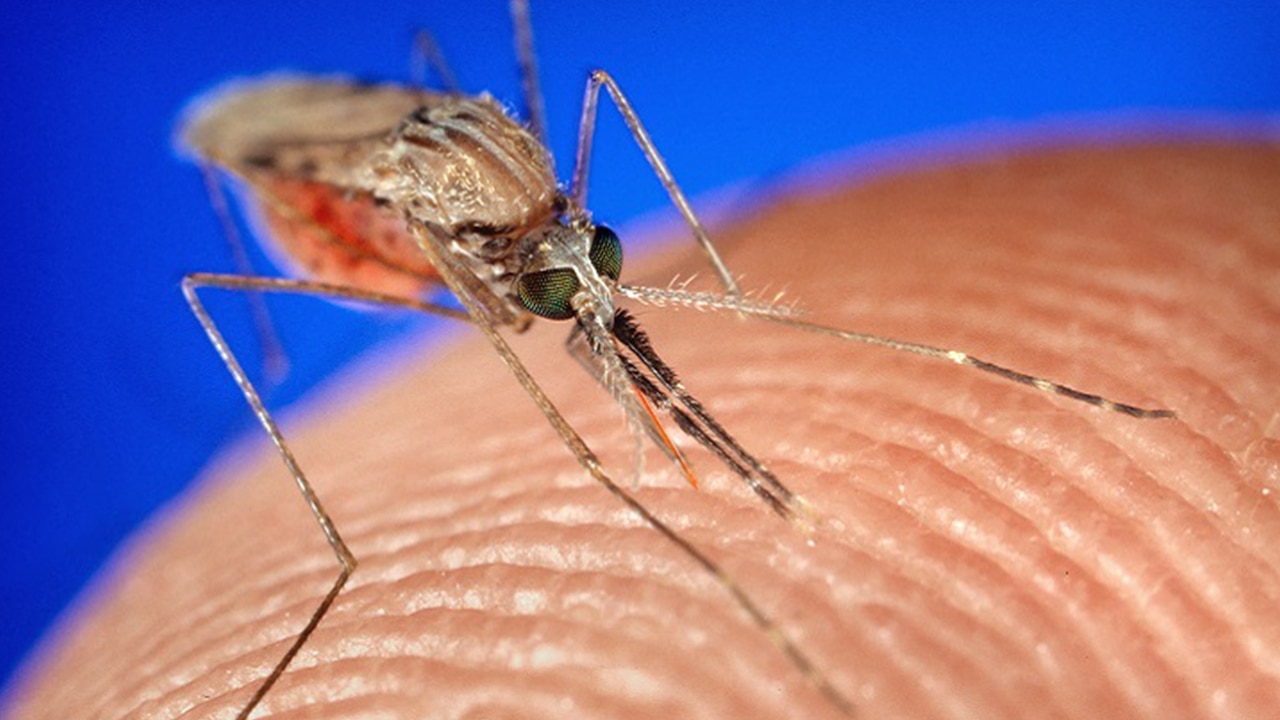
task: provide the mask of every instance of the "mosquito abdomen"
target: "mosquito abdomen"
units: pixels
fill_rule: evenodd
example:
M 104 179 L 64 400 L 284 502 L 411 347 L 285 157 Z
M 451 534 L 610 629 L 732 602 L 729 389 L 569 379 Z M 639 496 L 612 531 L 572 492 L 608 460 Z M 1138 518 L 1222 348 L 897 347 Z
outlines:
M 250 201 L 263 226 L 261 235 L 270 238 L 268 248 L 277 251 L 277 261 L 295 270 L 298 276 L 333 284 L 364 288 L 402 297 L 418 297 L 428 288 L 441 282 L 440 275 L 421 252 L 400 215 L 378 205 L 368 192 L 347 193 L 321 183 L 281 178 L 262 183 Z

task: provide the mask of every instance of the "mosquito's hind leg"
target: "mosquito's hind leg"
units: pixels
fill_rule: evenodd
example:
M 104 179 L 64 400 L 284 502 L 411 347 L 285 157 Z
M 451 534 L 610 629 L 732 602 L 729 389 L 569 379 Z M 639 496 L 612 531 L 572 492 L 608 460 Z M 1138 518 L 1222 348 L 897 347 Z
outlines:
M 510 9 L 514 31 L 514 41 L 521 79 L 525 118 L 535 137 L 545 146 L 547 142 L 547 133 L 544 103 L 540 88 L 536 53 L 527 0 L 511 0 Z
M 316 295 L 422 311 L 458 319 L 466 319 L 465 313 L 427 303 L 323 283 L 264 277 L 194 273 L 182 278 L 182 290 L 186 301 L 237 384 L 254 414 L 271 439 L 287 469 L 325 536 L 340 565 L 339 574 L 300 632 L 236 717 L 240 720 L 247 718 L 279 679 L 316 628 L 356 568 L 357 559 L 342 539 L 336 526 L 301 468 L 280 429 L 226 340 L 197 295 L 200 288 L 212 288 L 256 293 L 267 292 L 296 293 Z
M 256 274 L 216 172 L 212 166 L 200 161 L 199 168 L 211 206 L 217 217 L 230 251 L 237 274 L 243 276 L 252 276 Z M 280 342 L 266 305 L 259 293 L 253 292 L 247 294 L 251 313 L 262 353 L 263 371 L 268 387 L 278 385 L 287 377 L 289 370 L 289 360 Z
M 673 203 L 677 207 L 709 261 L 720 284 L 728 296 L 740 295 L 739 287 L 721 258 L 705 228 L 697 217 L 683 192 L 677 183 L 630 103 L 613 78 L 605 70 L 597 69 L 591 72 L 587 82 L 580 122 L 578 143 L 570 191 L 571 197 L 579 207 L 585 207 L 588 183 L 590 160 L 600 88 L 604 86 L 622 116 L 624 121 Z
M 428 71 L 433 71 L 441 84 L 443 90 L 450 94 L 459 94 L 460 90 L 455 77 L 447 63 L 444 55 L 431 33 L 423 28 L 416 28 L 414 33 L 410 63 L 410 81 L 413 86 L 424 89 L 430 89 L 427 80 Z

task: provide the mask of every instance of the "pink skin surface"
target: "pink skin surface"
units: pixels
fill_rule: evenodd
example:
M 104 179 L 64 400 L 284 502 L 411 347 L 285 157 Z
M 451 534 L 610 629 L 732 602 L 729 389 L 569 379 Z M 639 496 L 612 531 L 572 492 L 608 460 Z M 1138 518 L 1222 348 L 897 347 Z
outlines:
M 725 567 L 868 718 L 1268 718 L 1280 713 L 1280 197 L 1280 145 L 1236 140 L 1133 143 L 1002 151 L 782 197 L 716 233 L 728 262 L 747 287 L 784 287 L 822 322 L 949 347 L 1122 401 L 1177 410 L 1177 420 L 1133 420 L 951 365 L 727 316 L 640 308 L 637 314 L 659 350 L 718 419 L 812 504 L 822 519 L 810 537 L 779 519 L 701 449 L 689 451 L 702 483 L 695 491 L 652 449 L 643 479 L 634 484 L 632 444 L 607 396 L 560 349 L 565 326 L 540 326 L 512 343 L 625 487 Z M 255 716 L 285 718 L 834 718 L 839 716 L 712 579 L 583 474 L 486 344 L 466 328 L 445 352 L 381 365 L 376 379 L 346 380 L 286 419 L 285 430 L 361 565 L 325 621 Z M 10 719 L 232 717 L 304 622 L 338 567 L 266 440 L 255 437 L 121 552 L 103 581 L 51 638 L 11 698 Z M 674 269 L 702 268 L 690 244 L 668 256 L 631 263 L 623 279 L 664 285 Z

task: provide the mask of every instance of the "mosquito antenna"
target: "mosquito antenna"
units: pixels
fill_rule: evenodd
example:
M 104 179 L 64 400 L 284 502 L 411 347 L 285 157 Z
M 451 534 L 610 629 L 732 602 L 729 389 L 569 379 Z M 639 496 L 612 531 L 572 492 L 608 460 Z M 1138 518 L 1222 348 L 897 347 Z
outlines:
M 1106 410 L 1117 412 L 1139 419 L 1176 418 L 1175 410 L 1163 408 L 1146 408 L 1112 400 L 1100 395 L 1086 392 L 1040 377 L 1018 371 L 978 358 L 961 351 L 914 343 L 863 333 L 843 330 L 791 317 L 760 315 L 758 317 L 809 332 L 944 360 L 998 376 L 1009 381 L 1029 386 L 1041 391 L 1058 395 Z
M 619 294 L 637 301 L 657 306 L 687 307 L 702 310 L 728 310 L 808 332 L 946 361 L 965 366 L 1052 394 L 1140 419 L 1176 418 L 1175 410 L 1163 408 L 1147 408 L 1117 401 L 987 361 L 958 350 L 902 341 L 877 335 L 845 330 L 804 320 L 796 309 L 790 306 L 772 306 L 768 303 L 740 302 L 736 297 L 704 292 L 693 292 L 678 288 L 659 288 L 618 285 Z

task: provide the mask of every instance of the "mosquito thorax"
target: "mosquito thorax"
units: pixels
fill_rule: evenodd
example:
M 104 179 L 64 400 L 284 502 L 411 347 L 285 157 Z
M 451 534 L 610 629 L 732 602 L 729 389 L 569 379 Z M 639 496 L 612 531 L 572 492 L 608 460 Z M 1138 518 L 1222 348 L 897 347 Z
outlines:
M 402 210 L 414 220 L 449 230 L 451 237 L 460 237 L 471 229 L 491 230 L 492 234 L 516 232 L 553 222 L 561 198 L 549 152 L 522 124 L 509 116 L 503 106 L 486 94 L 468 96 L 449 94 L 422 94 L 422 105 L 404 117 L 390 134 L 380 140 L 382 147 L 365 162 L 362 180 L 382 200 Z

